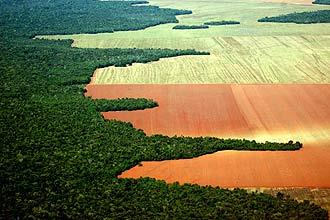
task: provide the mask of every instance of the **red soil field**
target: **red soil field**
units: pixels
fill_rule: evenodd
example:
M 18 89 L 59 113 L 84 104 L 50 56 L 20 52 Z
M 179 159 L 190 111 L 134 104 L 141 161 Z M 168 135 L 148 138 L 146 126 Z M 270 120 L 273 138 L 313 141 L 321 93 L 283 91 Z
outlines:
M 286 138 L 299 138 L 298 141 L 330 140 L 330 100 L 330 85 L 233 85 L 215 84 L 207 85 L 203 84 L 193 85 L 98 85 L 89 84 L 86 95 L 96 98 L 105 98 L 110 99 L 124 97 L 142 97 L 154 99 L 161 105 L 157 108 L 140 111 L 108 112 L 102 114 L 107 119 L 115 119 L 132 122 L 135 127 L 143 129 L 148 135 L 157 133 L 171 136 L 175 135 L 198 136 L 237 137 L 256 137 L 263 140 L 262 136 L 288 141 Z
M 155 162 L 143 162 L 141 166 L 137 166 L 123 173 L 119 178 L 129 178 L 150 177 L 163 180 L 169 183 L 175 182 L 186 183 L 193 183 L 201 185 L 206 185 L 219 186 L 228 188 L 239 187 L 299 187 L 322 188 L 330 188 L 330 177 L 329 173 L 330 169 L 330 151 L 329 146 L 312 146 L 306 145 L 302 150 L 286 152 L 285 151 L 269 152 L 262 151 L 258 152 L 248 151 L 222 151 L 212 154 L 202 156 L 197 158 Z
M 132 122 L 135 127 L 143 129 L 148 135 L 158 133 L 168 135 L 235 137 L 244 137 L 259 140 L 281 141 L 296 140 L 301 141 L 305 144 L 302 150 L 291 152 L 270 152 L 224 151 L 192 159 L 155 162 L 142 162 L 143 166 L 138 166 L 123 173 L 120 177 L 152 177 L 170 182 L 191 183 L 227 187 L 305 187 L 330 188 L 330 101 L 330 85 L 231 85 L 227 84 L 171 85 L 98 85 L 89 84 L 86 95 L 96 98 L 142 97 L 155 99 L 161 105 L 157 108 L 142 111 L 124 112 L 108 112 L 103 114 L 106 119 L 116 119 Z

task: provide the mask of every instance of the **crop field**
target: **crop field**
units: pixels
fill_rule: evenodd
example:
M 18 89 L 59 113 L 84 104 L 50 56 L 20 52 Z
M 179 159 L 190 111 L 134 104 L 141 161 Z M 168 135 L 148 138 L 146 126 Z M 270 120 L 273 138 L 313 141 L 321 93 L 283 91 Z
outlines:
M 98 69 L 95 74 L 95 83 L 102 84 L 134 84 L 147 83 L 151 84 L 156 83 L 160 84 L 187 83 L 193 83 L 197 84 L 206 83 L 330 83 L 330 36 L 312 36 L 284 36 L 272 37 L 268 36 L 260 37 L 218 37 L 202 39 L 191 39 L 175 42 L 177 48 L 184 49 L 192 48 L 202 51 L 208 51 L 212 54 L 209 56 L 186 56 L 161 59 L 160 61 L 146 64 L 135 64 L 126 68 L 110 67 Z M 165 48 L 173 43 L 170 41 L 163 41 L 162 44 Z M 151 40 L 149 45 L 155 45 L 159 46 L 156 41 Z

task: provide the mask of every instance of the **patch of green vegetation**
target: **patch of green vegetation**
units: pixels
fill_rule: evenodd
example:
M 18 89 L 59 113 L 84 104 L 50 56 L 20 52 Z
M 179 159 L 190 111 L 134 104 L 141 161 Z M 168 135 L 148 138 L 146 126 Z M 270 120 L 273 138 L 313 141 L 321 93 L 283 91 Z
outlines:
M 194 49 L 176 50 L 178 49 L 159 49 L 157 55 L 154 55 L 150 57 L 144 57 L 143 54 L 137 59 L 133 57 L 128 61 L 127 59 L 116 59 L 116 62 L 112 63 L 110 66 L 121 67 L 126 67 L 131 65 L 134 63 L 147 63 L 151 61 L 159 61 L 159 58 L 165 58 L 182 56 L 189 55 L 210 55 L 210 53 L 209 52 L 197 51 Z M 96 67 L 98 68 L 102 68 L 109 67 L 108 63 L 106 64 L 101 64 Z
M 321 4 L 326 5 L 330 5 L 330 0 L 316 0 L 312 3 L 315 4 L 320 4 L 323 5 Z
M 120 98 L 118 99 L 114 99 L 110 100 L 104 99 L 98 99 L 94 100 L 94 102 L 97 108 L 97 111 L 101 112 L 114 111 L 124 111 L 143 110 L 149 108 L 159 107 L 158 103 L 150 99 L 142 98 Z
M 66 34 L 91 33 L 98 33 L 119 31 L 137 30 L 156 25 L 167 23 L 177 23 L 176 15 L 192 14 L 190 10 L 161 9 L 156 6 L 147 6 L 131 7 L 133 4 L 146 3 L 146 1 L 101 1 L 95 4 L 95 1 L 85 0 L 69 1 L 64 4 L 62 0 L 50 1 L 45 4 L 42 0 L 25 1 L 12 0 L 1 0 L 1 12 L 0 17 L 2 29 L 10 28 L 15 26 L 16 33 L 23 34 L 29 33 L 30 38 L 36 35 Z M 18 13 L 13 18 L 13 12 Z M 109 11 L 114 11 L 117 13 L 109 13 Z M 149 16 L 156 14 L 158 16 Z
M 70 24 L 85 15 L 70 6 L 77 4 L 77 1 L 64 0 L 46 1 L 29 0 L 18 1 L 0 0 L 1 20 L 0 38 L 0 87 L 1 91 L 0 112 L 0 147 L 1 206 L 0 219 L 97 219 L 112 218 L 116 219 L 138 217 L 142 219 L 159 218 L 228 218 L 267 219 L 278 218 L 287 219 L 294 218 L 327 219 L 327 211 L 313 204 L 296 202 L 292 199 L 261 194 L 248 193 L 244 190 L 236 190 L 232 191 L 216 188 L 193 185 L 166 184 L 162 181 L 147 179 L 134 180 L 130 179 L 116 179 L 118 174 L 144 160 L 159 160 L 181 158 L 188 158 L 223 149 L 246 149 L 250 144 L 251 148 L 284 149 L 290 150 L 300 148 L 301 144 L 269 144 L 264 145 L 242 140 L 225 140 L 213 138 L 202 138 L 168 137 L 159 135 L 148 137 L 140 130 L 133 128 L 131 124 L 117 121 L 104 121 L 93 100 L 84 97 L 83 92 L 86 82 L 97 66 L 118 65 L 156 60 L 163 56 L 174 56 L 188 51 L 124 49 L 79 49 L 70 47 L 71 41 L 49 41 L 28 39 L 27 37 L 39 32 L 56 32 L 57 28 L 72 31 Z M 133 22 L 129 16 L 133 9 L 129 3 L 125 7 L 122 2 L 110 2 L 112 8 L 107 10 L 109 16 L 120 16 L 110 24 L 118 28 L 117 21 L 122 20 L 121 27 L 135 29 L 149 25 L 155 20 L 165 21 L 160 17 L 162 9 L 157 9 L 154 14 L 149 11 L 140 11 L 141 22 Z M 86 0 L 81 2 L 81 6 L 92 11 L 97 7 L 103 7 L 104 2 Z M 50 9 L 73 11 L 56 17 L 56 21 L 47 21 L 54 12 Z M 81 32 L 90 31 L 90 25 L 78 25 L 77 31 Z M 102 19 L 96 19 L 99 15 L 94 13 L 95 28 L 102 23 Z M 26 16 L 20 23 L 22 8 L 27 11 Z M 29 20 L 40 19 L 37 27 Z M 46 24 L 55 23 L 54 29 Z M 6 19 L 2 15 L 2 11 L 6 13 Z M 37 5 L 40 11 L 33 9 Z M 123 8 L 123 13 L 116 13 Z M 18 6 L 20 2 L 24 7 Z
M 210 28 L 206 25 L 177 25 L 172 28 L 174 29 L 180 30 L 193 29 L 205 29 Z
M 318 10 L 320 11 L 309 12 L 293 13 L 285 15 L 282 15 L 274 17 L 266 17 L 258 20 L 258 22 L 270 22 L 289 23 L 303 24 L 320 23 L 329 23 L 330 21 L 330 10 Z
M 237 21 L 226 21 L 222 20 L 224 21 L 215 21 L 205 22 L 204 25 L 211 25 L 209 26 L 214 25 L 236 25 L 241 23 Z

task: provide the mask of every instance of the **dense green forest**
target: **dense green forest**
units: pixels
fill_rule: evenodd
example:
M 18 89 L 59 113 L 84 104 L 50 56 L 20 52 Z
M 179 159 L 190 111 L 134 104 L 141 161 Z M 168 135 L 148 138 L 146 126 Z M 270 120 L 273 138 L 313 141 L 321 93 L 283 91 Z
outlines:
M 150 99 L 142 98 L 121 98 L 117 99 L 113 99 L 111 100 L 103 99 L 98 99 L 94 100 L 94 102 L 96 106 L 96 110 L 100 112 L 115 111 L 122 111 L 145 110 L 143 109 L 158 107 L 158 103 Z
M 321 23 L 329 23 L 330 21 L 330 10 L 321 10 L 317 11 L 309 12 L 293 13 L 285 15 L 282 15 L 274 17 L 266 17 L 258 20 L 258 22 L 271 22 L 290 23 L 302 24 Z
M 182 30 L 187 29 L 205 29 L 210 28 L 206 25 L 177 25 L 172 28 L 174 29 Z
M 228 21 L 222 20 L 224 21 L 215 21 L 205 22 L 204 25 L 211 25 L 209 26 L 214 25 L 236 25 L 241 23 L 237 21 Z
M 316 0 L 312 3 L 315 4 L 319 4 L 330 5 L 330 0 Z
M 136 62 L 149 62 L 164 57 L 198 53 L 192 50 L 185 51 L 149 49 L 88 49 L 70 48 L 71 41 L 57 41 L 33 40 L 28 38 L 37 34 L 94 32 L 120 30 L 132 30 L 162 23 L 176 21 L 174 15 L 185 12 L 154 7 L 132 7 L 132 3 L 124 2 L 102 2 L 90 0 L 0 0 L 0 49 L 0 87 L 1 91 L 0 112 L 0 141 L 1 151 L 0 166 L 1 188 L 1 219 L 55 219 L 84 219 L 129 218 L 152 219 L 167 218 L 212 218 L 237 219 L 327 219 L 327 211 L 307 202 L 299 203 L 289 198 L 250 193 L 238 189 L 233 191 L 216 188 L 186 184 L 182 186 L 146 178 L 138 180 L 115 178 L 121 172 L 145 160 L 159 160 L 181 158 L 188 158 L 225 149 L 250 150 L 298 150 L 303 145 L 291 142 L 286 144 L 269 143 L 259 144 L 253 141 L 239 140 L 225 140 L 214 138 L 201 138 L 169 137 L 158 135 L 147 137 L 143 131 L 135 129 L 131 124 L 112 120 L 107 122 L 103 120 L 94 101 L 83 96 L 84 88 L 95 68 L 110 65 L 124 66 Z
M 112 32 L 118 30 L 122 31 L 143 29 L 147 27 L 165 23 L 177 23 L 176 15 L 190 14 L 192 12 L 187 10 L 160 9 L 156 6 L 142 7 L 130 7 L 134 4 L 141 3 L 146 3 L 146 1 L 140 1 L 132 2 L 128 1 L 112 2 L 101 1 L 96 3 L 91 0 L 70 0 L 66 2 L 62 1 L 50 1 L 34 0 L 30 1 L 24 0 L 1 0 L 1 12 L 0 16 L 1 24 L 1 28 L 13 28 L 21 34 L 28 34 L 32 36 L 39 34 L 61 34 L 84 33 L 91 33 Z M 12 13 L 17 13 L 14 18 Z M 149 16 L 156 14 L 158 16 Z

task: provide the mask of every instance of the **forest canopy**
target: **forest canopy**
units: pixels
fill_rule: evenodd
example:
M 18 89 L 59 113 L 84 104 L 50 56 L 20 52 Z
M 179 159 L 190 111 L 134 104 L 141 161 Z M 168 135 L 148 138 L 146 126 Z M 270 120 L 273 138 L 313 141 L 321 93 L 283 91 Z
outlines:
M 0 12 L 1 28 L 5 29 L 15 27 L 14 33 L 31 37 L 38 35 L 65 34 L 96 33 L 135 30 L 166 23 L 177 23 L 176 15 L 192 14 L 190 10 L 161 9 L 156 6 L 146 6 L 132 7 L 133 4 L 146 3 L 146 1 L 106 1 L 80 0 L 69 0 L 65 2 L 62 0 L 47 1 L 39 0 L 26 1 L 28 0 L 16 1 L 2 0 Z

